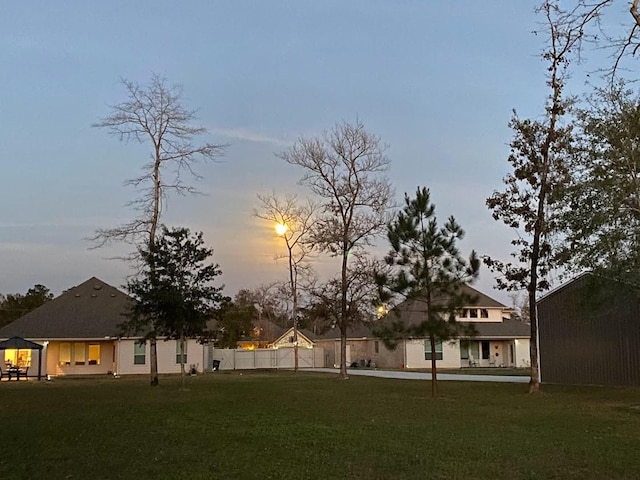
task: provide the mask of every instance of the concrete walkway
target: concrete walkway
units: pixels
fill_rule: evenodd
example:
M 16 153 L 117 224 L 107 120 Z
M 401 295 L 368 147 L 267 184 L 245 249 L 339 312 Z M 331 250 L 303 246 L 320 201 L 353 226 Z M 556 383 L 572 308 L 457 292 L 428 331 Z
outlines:
M 477 375 L 454 374 L 438 374 L 438 380 L 447 381 L 464 381 L 487 382 L 514 383 L 528 383 L 530 379 L 528 376 Z M 384 378 L 414 380 L 431 380 L 431 373 L 422 372 L 400 371 L 377 370 L 357 369 L 348 369 L 347 373 L 354 376 L 358 375 Z M 331 368 L 312 368 L 310 369 L 302 369 L 300 370 L 311 372 L 339 374 L 339 369 Z

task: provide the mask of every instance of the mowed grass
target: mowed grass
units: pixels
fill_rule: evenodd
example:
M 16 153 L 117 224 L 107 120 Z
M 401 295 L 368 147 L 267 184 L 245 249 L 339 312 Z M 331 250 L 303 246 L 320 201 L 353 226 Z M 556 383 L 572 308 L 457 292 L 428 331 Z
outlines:
M 441 398 L 431 399 L 429 382 L 356 377 L 343 382 L 332 374 L 280 372 L 221 372 L 187 379 L 188 391 L 179 391 L 179 377 L 162 377 L 160 387 L 149 388 L 146 377 L 75 379 L 57 379 L 51 382 L 0 383 L 0 479 L 406 479 L 640 479 L 640 389 L 545 386 L 541 395 L 526 395 L 526 385 L 440 382 Z

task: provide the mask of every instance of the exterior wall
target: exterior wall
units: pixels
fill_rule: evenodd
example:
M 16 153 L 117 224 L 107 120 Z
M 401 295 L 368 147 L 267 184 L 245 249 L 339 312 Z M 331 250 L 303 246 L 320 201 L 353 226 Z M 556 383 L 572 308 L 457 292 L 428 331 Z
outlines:
M 132 339 L 122 339 L 116 342 L 117 368 L 117 373 L 122 375 L 133 374 L 149 374 L 150 370 L 150 346 L 148 342 L 145 345 L 145 364 L 134 365 L 134 351 L 136 340 Z M 161 374 L 180 373 L 181 369 L 180 363 L 176 363 L 176 340 L 157 340 L 157 349 L 158 371 Z M 191 365 L 195 365 L 198 372 L 202 372 L 207 361 L 206 354 L 206 347 L 193 339 L 186 340 L 187 352 L 187 357 L 184 368 L 188 371 Z
M 406 353 L 406 362 L 405 367 L 411 369 L 426 368 L 431 369 L 431 360 L 425 360 L 424 339 L 413 339 L 409 340 L 405 340 L 404 346 Z M 451 342 L 443 342 L 442 348 L 443 360 L 436 360 L 436 368 L 460 368 L 460 350 L 458 341 Z
M 540 300 L 538 304 L 540 372 L 542 381 L 546 383 L 640 386 L 640 303 L 637 293 L 622 284 L 590 275 L 584 275 Z
M 44 356 L 43 361 L 43 375 L 50 375 L 54 376 L 67 375 L 98 375 L 107 373 L 113 371 L 114 365 L 114 358 L 113 354 L 114 348 L 114 341 L 95 341 L 87 340 L 75 342 L 73 341 L 59 341 L 38 342 L 45 345 L 43 352 Z M 77 343 L 84 343 L 85 345 L 96 344 L 100 345 L 100 360 L 98 365 L 73 365 L 73 360 L 71 365 L 60 365 L 60 346 L 64 343 L 74 344 Z
M 461 314 L 456 315 L 456 319 L 459 321 L 468 322 L 501 322 L 503 318 L 503 314 L 504 310 L 501 308 L 472 307 L 471 307 L 466 310 L 473 308 L 478 311 L 478 318 L 462 317 Z M 481 318 L 480 314 L 480 310 L 484 308 L 487 310 L 488 318 Z
M 395 350 L 390 350 L 386 348 L 381 340 L 375 339 L 347 339 L 347 361 L 349 366 L 353 362 L 360 362 L 364 360 L 365 366 L 370 359 L 372 366 L 385 369 L 394 368 L 392 369 L 402 368 L 404 361 L 404 352 L 400 344 Z M 323 348 L 325 351 L 325 358 L 324 365 L 327 369 L 339 366 L 340 360 L 340 339 L 322 339 L 315 341 L 316 346 Z
M 520 368 L 525 368 L 531 366 L 530 357 L 530 339 L 515 339 L 514 342 L 514 357 L 515 367 Z
M 134 365 L 134 347 L 136 340 L 130 339 L 123 339 L 119 340 L 97 341 L 86 340 L 81 342 L 65 341 L 50 341 L 38 342 L 44 345 L 43 354 L 42 375 L 60 376 L 65 375 L 100 375 L 114 372 L 121 375 L 136 374 L 149 374 L 150 368 L 149 344 L 145 344 L 145 363 L 140 365 Z M 60 347 L 62 343 L 100 344 L 100 360 L 98 365 L 60 365 Z M 159 374 L 180 373 L 180 364 L 176 362 L 176 341 L 172 340 L 168 341 L 159 340 L 157 343 L 158 363 Z M 195 365 L 197 370 L 201 373 L 207 360 L 206 347 L 191 339 L 186 341 L 187 347 L 187 359 L 184 367 L 188 370 L 191 365 Z M 37 376 L 37 351 L 33 350 L 29 376 Z

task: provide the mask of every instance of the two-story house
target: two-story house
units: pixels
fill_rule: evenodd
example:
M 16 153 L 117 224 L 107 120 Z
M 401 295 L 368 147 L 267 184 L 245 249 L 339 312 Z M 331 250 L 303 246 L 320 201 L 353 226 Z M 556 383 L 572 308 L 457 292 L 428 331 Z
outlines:
M 530 328 L 528 324 L 511 318 L 512 309 L 471 287 L 465 286 L 465 293 L 475 299 L 475 303 L 466 306 L 456 313 L 456 321 L 473 324 L 476 334 L 471 337 L 462 337 L 449 342 L 437 342 L 436 347 L 437 368 L 491 367 L 529 367 L 529 348 Z M 374 365 L 379 368 L 431 369 L 431 350 L 429 340 L 425 338 L 406 338 L 401 340 L 394 351 L 387 349 L 381 340 L 375 337 L 369 327 L 362 325 L 352 327 L 347 333 L 347 364 Z M 426 305 L 418 300 L 408 300 L 398 305 L 391 314 L 406 324 L 422 322 L 426 314 Z M 340 360 L 339 349 L 340 335 L 338 329 L 334 329 L 314 341 L 328 353 L 328 366 L 336 365 Z

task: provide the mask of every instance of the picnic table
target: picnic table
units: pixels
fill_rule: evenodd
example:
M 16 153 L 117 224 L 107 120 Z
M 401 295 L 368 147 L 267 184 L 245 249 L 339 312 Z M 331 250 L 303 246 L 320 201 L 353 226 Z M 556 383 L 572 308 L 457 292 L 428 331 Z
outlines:
M 20 377 L 27 379 L 27 375 L 29 367 L 24 367 L 12 366 L 7 369 L 8 375 L 8 379 L 10 382 L 12 378 L 15 377 L 16 381 L 20 381 Z

